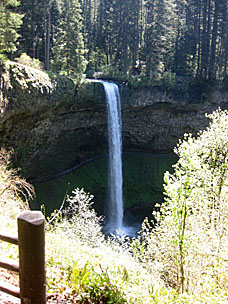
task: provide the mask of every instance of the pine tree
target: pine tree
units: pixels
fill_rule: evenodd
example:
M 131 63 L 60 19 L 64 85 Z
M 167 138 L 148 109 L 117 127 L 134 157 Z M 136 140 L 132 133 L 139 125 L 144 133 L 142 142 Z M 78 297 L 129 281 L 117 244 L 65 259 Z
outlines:
M 227 72 L 228 54 L 228 9 L 227 2 L 226 0 L 222 0 L 223 4 L 222 12 L 223 10 L 222 27 L 221 39 L 222 49 L 222 55 L 221 53 L 222 64 L 221 64 L 224 69 L 223 72 L 223 77 L 226 77 Z
M 140 23 L 140 8 L 141 0 L 130 0 L 126 1 L 120 0 L 115 2 L 114 12 L 118 12 L 118 15 L 114 16 L 117 20 L 114 19 L 113 23 L 116 30 L 116 44 L 115 61 L 119 61 L 119 68 L 125 76 L 128 74 L 129 70 L 135 66 L 137 61 L 139 45 L 140 37 L 139 25 Z
M 60 0 L 59 3 L 60 14 L 58 27 L 56 33 L 54 44 L 53 53 L 54 57 L 52 64 L 53 69 L 71 76 L 77 79 L 79 79 L 83 72 L 85 68 L 86 63 L 85 56 L 85 52 L 83 39 L 82 32 L 82 22 L 81 9 L 78 0 Z
M 151 0 L 147 0 L 145 4 L 146 14 L 145 24 L 144 41 L 144 47 L 142 53 L 142 55 L 146 65 L 146 76 L 149 78 L 157 79 L 165 68 L 165 58 L 167 53 L 171 52 L 174 42 L 174 30 L 173 26 L 174 10 L 173 0 L 157 0 L 153 1 Z
M 179 75 L 188 75 L 194 72 L 195 64 L 196 53 L 197 49 L 196 47 L 197 45 L 196 34 L 195 34 L 193 18 L 194 12 L 192 11 L 192 7 L 188 1 L 184 0 L 175 0 L 175 19 L 176 27 L 175 42 L 174 59 L 172 68 L 175 73 Z
M 20 39 L 21 51 L 27 53 L 31 57 L 40 59 L 43 55 L 41 50 L 42 46 L 43 28 L 44 28 L 43 23 L 43 8 L 40 4 L 38 0 L 21 0 L 21 4 L 20 9 L 21 13 L 24 15 L 23 19 L 23 23 L 20 30 L 20 35 L 21 35 Z
M 15 10 L 15 8 L 19 6 L 19 1 L 15 0 L 1 0 L 0 3 L 0 53 L 11 53 L 15 52 L 17 48 L 16 43 L 19 36 L 17 31 L 19 28 L 22 22 L 22 15 L 18 14 Z
M 97 71 L 101 67 L 111 75 L 129 77 L 137 75 L 146 76 L 153 81 L 159 79 L 165 71 L 170 71 L 183 76 L 189 75 L 202 79 L 223 79 L 227 75 L 228 53 L 228 11 L 227 0 L 21 0 L 20 13 L 24 14 L 23 23 L 19 31 L 20 37 L 20 52 L 25 52 L 31 57 L 41 59 L 48 71 L 50 60 L 55 70 L 71 74 L 83 71 L 85 66 L 85 56 L 88 61 L 87 71 Z M 15 43 L 16 25 L 10 34 L 5 35 L 7 28 L 6 24 L 10 19 L 5 12 L 12 13 L 19 0 L 1 0 L 0 7 L 0 28 L 1 48 L 10 36 L 12 45 L 15 49 Z M 21 21 L 17 14 L 19 25 Z M 89 50 L 86 54 L 85 49 Z M 82 13 L 80 9 L 81 3 Z

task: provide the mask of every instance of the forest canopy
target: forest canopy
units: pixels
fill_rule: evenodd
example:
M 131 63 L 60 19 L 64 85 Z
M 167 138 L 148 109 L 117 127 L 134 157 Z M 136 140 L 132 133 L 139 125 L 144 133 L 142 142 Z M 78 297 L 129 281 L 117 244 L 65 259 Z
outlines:
M 227 0 L 113 0 L 20 0 L 20 7 L 17 0 L 4 0 L 0 5 L 1 14 L 0 23 L 4 25 L 4 30 L 16 30 L 19 37 L 16 44 L 16 33 L 9 36 L 14 47 L 6 47 L 6 43 L 0 43 L 1 52 L 7 53 L 9 57 L 17 57 L 24 53 L 43 62 L 46 69 L 64 73 L 70 75 L 80 75 L 86 71 L 87 75 L 92 76 L 96 73 L 104 73 L 112 77 L 123 78 L 127 79 L 131 77 L 150 83 L 165 78 L 168 82 L 172 82 L 173 77 L 180 76 L 205 80 L 227 80 L 228 44 L 228 4 Z M 2 10 L 15 17 L 5 22 Z M 1 29 L 0 35 L 2 40 L 3 30 Z

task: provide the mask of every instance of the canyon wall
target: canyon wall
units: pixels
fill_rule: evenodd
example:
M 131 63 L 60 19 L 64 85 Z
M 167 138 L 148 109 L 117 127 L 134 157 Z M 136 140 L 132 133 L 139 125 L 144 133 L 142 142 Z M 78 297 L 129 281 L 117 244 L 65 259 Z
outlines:
M 1 68 L 0 83 L 0 145 L 5 148 L 14 150 L 13 159 L 15 166 L 22 168 L 22 174 L 32 180 L 38 178 L 56 174 L 71 167 L 85 159 L 107 153 L 107 120 L 105 96 L 102 85 L 91 80 L 85 81 L 80 87 L 76 87 L 72 81 L 66 77 L 44 72 L 19 64 L 12 62 Z M 159 153 L 170 153 L 186 132 L 195 134 L 200 130 L 207 127 L 208 121 L 205 117 L 205 113 L 210 113 L 219 106 L 223 109 L 227 108 L 227 93 L 218 91 L 203 99 L 190 104 L 186 101 L 175 100 L 166 93 L 155 89 L 142 88 L 133 90 L 129 94 L 126 86 L 122 85 L 120 91 L 122 96 L 123 144 L 124 151 L 139 151 Z

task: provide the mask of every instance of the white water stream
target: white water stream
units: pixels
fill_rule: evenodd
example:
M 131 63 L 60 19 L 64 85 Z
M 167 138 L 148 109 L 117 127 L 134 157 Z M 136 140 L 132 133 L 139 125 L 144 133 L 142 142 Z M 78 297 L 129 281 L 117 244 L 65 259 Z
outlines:
M 105 92 L 107 102 L 108 112 L 108 128 L 109 150 L 109 195 L 106 216 L 107 221 L 106 230 L 112 232 L 118 229 L 123 230 L 123 198 L 122 187 L 123 183 L 122 172 L 122 136 L 121 127 L 122 123 L 121 118 L 121 105 L 119 91 L 118 87 L 116 84 L 109 82 L 101 81 L 103 85 Z

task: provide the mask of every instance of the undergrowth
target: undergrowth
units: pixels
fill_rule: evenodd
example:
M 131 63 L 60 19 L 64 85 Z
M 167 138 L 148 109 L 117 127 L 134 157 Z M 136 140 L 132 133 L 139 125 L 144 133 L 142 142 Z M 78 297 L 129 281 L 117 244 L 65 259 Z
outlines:
M 30 199 L 34 195 L 34 191 L 33 186 L 26 182 L 27 181 L 19 176 L 19 170 L 10 168 L 10 158 L 13 151 L 8 151 L 8 152 L 1 148 L 0 153 L 0 214 L 1 218 L 0 225 L 0 230 L 3 231 L 14 229 L 16 230 L 16 219 L 22 210 L 28 209 L 28 205 L 27 198 Z
M 155 261 L 160 262 L 162 277 L 166 284 L 173 287 L 180 295 L 179 299 L 183 297 L 189 298 L 190 304 L 193 298 L 200 303 L 228 303 L 228 263 L 227 259 L 228 251 L 228 136 L 228 111 L 223 111 L 219 109 L 206 117 L 211 119 L 210 126 L 195 137 L 188 133 L 175 149 L 179 159 L 174 166 L 174 173 L 166 172 L 164 179 L 165 201 L 160 207 L 158 212 L 154 212 L 155 221 L 151 223 L 145 219 L 140 236 L 135 242 L 135 253 L 148 270 Z
M 10 168 L 10 158 L 13 151 L 7 151 L 3 149 L 0 149 L 0 219 L 0 232 L 6 234 L 17 235 L 17 218 L 23 210 L 28 210 L 28 205 L 27 198 L 31 198 L 34 194 L 34 190 L 32 186 L 19 176 L 19 170 Z M 4 242 L 0 242 L 0 252 L 6 256 L 11 257 L 18 258 L 18 250 L 17 246 Z
M 48 249 L 47 251 L 48 285 L 50 292 L 56 292 L 59 288 L 63 292 L 70 292 L 79 303 L 151 303 L 155 290 L 160 289 L 159 281 L 150 275 L 146 269 L 132 257 L 130 243 L 124 242 L 121 237 L 109 238 L 105 238 L 101 231 L 102 218 L 98 217 L 92 207 L 92 197 L 82 190 L 76 189 L 71 197 L 68 197 L 67 202 L 69 206 L 65 212 L 61 214 L 61 219 L 56 218 L 56 222 L 48 229 L 46 236 Z M 61 276 L 65 273 L 65 279 Z M 157 279 L 159 275 L 157 271 Z

